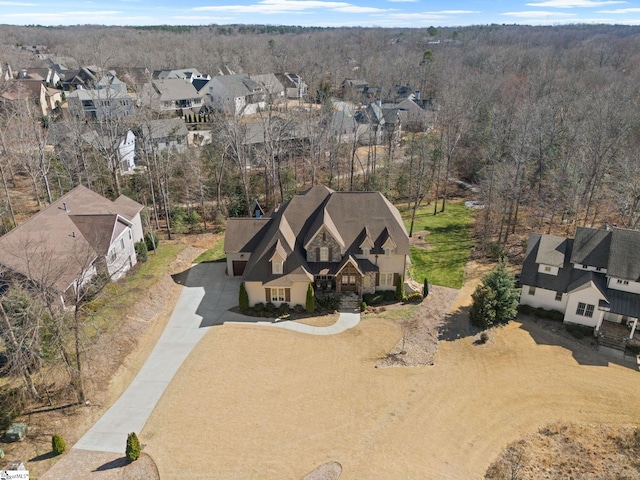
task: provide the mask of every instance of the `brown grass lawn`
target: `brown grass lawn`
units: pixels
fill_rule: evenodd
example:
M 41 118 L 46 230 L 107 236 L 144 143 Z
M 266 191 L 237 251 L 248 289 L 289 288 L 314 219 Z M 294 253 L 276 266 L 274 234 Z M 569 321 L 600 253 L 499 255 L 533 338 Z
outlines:
M 557 344 L 558 339 L 532 321 L 514 322 L 495 331 L 491 347 L 474 345 L 471 337 L 441 342 L 433 367 L 374 368 L 379 359 L 394 348 L 401 336 L 401 327 L 389 320 L 366 318 L 355 328 L 337 336 L 319 337 L 253 325 L 226 325 L 211 329 L 182 366 L 140 435 L 146 451 L 156 462 L 162 478 L 171 479 L 188 472 L 191 479 L 299 479 L 324 462 L 339 461 L 344 469 L 340 479 L 478 479 L 506 444 L 549 423 L 558 421 L 599 422 L 610 424 L 640 423 L 640 372 L 607 362 L 595 352 L 575 346 L 573 352 Z M 470 293 L 463 289 L 453 310 L 465 316 Z

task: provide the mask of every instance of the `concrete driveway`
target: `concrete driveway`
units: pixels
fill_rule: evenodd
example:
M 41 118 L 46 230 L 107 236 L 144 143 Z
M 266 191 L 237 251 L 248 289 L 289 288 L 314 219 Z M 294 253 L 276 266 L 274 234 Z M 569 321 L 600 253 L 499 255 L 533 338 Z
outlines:
M 227 310 L 237 304 L 240 279 L 226 277 L 224 263 L 204 263 L 192 266 L 189 270 L 174 276 L 174 280 L 184 286 L 167 326 L 145 363 L 127 389 L 114 404 L 75 445 L 74 448 L 98 451 L 124 453 L 128 433 L 141 431 L 165 389 L 183 362 L 211 325 L 218 325 L 228 321 L 248 321 L 248 317 L 236 314 Z

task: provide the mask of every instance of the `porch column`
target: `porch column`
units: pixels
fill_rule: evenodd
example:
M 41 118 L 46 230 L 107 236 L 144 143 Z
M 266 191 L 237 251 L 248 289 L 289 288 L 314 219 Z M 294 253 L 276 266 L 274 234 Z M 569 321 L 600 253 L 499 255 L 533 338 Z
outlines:
M 639 319 L 635 318 L 633 324 L 629 338 L 629 339 L 633 339 L 636 329 L 638 320 Z

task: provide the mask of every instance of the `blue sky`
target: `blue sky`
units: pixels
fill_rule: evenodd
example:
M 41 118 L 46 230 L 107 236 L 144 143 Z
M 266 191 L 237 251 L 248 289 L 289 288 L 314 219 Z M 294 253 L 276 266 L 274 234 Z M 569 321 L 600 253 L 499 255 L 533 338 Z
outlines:
M 0 0 L 0 24 L 27 25 L 33 24 L 48 25 L 102 24 L 109 25 L 160 25 L 253 24 L 323 26 L 366 26 L 399 27 L 456 26 L 497 23 L 537 25 L 551 25 L 581 23 L 596 23 L 640 25 L 640 1 L 604 0 L 492 0 L 469 1 L 465 0 L 112 0 L 108 1 L 78 0 Z

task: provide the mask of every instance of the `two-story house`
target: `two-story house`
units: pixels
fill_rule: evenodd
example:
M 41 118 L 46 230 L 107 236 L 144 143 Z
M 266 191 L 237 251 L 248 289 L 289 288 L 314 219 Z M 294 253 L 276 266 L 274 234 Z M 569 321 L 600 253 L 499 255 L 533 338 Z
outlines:
M 522 289 L 520 304 L 564 312 L 564 322 L 592 327 L 597 334 L 605 321 L 630 325 L 630 339 L 635 331 L 640 313 L 640 231 L 636 231 L 617 228 L 609 229 L 578 228 L 574 239 L 534 233 L 530 234 L 521 276 Z
M 380 192 L 336 192 L 323 186 L 315 186 L 291 199 L 275 210 L 257 218 L 228 218 L 225 245 L 227 260 L 227 273 L 231 276 L 242 276 L 251 304 L 271 302 L 277 306 L 283 303 L 304 305 L 309 284 L 326 294 L 351 292 L 360 296 L 380 290 L 392 290 L 404 278 L 409 260 L 409 238 L 398 211 Z

